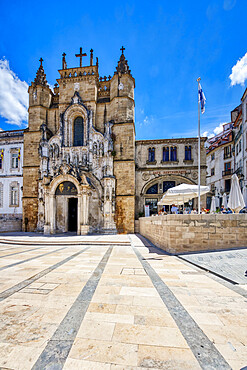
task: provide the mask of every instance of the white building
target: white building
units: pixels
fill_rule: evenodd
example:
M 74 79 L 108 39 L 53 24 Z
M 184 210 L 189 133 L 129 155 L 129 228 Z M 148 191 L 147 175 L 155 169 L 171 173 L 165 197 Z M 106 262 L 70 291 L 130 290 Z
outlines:
M 233 123 L 233 127 L 234 149 L 234 171 L 238 176 L 241 189 L 243 188 L 244 179 L 243 168 L 244 147 L 243 138 L 242 110 L 242 105 L 240 105 L 234 109 L 231 113 L 231 118 Z
M 224 193 L 229 194 L 231 185 L 231 177 L 234 172 L 234 157 L 233 155 L 234 151 L 233 128 L 233 123 L 228 123 L 223 126 L 223 132 L 217 135 L 212 138 L 208 139 L 207 158 L 207 176 L 206 181 L 207 185 L 211 187 L 211 191 L 207 199 L 207 208 L 210 208 L 211 199 L 212 195 L 216 197 L 216 206 L 219 208 L 222 202 L 222 198 Z
M 247 202 L 247 149 L 247 100 L 247 89 L 246 89 L 241 99 L 242 105 L 242 137 L 243 149 L 242 153 L 243 161 L 243 185 L 242 183 L 243 188 L 243 192 L 246 204 Z
M 0 134 L 0 222 L 0 231 L 17 231 L 21 230 L 22 218 L 22 200 L 23 178 L 23 130 L 15 130 L 13 131 L 1 131 Z

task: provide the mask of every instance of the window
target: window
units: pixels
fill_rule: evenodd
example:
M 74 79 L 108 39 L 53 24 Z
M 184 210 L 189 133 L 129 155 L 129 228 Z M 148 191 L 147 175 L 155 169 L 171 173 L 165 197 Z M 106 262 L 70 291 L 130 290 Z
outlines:
M 236 150 L 236 156 L 238 154 L 239 150 L 239 145 L 237 143 Z
M 239 152 L 241 152 L 241 139 L 239 142 Z
M 215 153 L 211 154 L 211 160 L 214 160 L 215 158 Z
M 185 160 L 191 160 L 191 146 L 185 146 Z
M 231 145 L 230 145 L 226 147 L 224 149 L 224 159 L 231 158 Z
M 18 154 L 19 153 L 15 152 L 11 154 L 11 168 L 14 169 L 18 168 Z
M 13 206 L 18 206 L 18 186 L 16 185 L 10 187 L 10 205 Z
M 0 183 L 0 207 L 3 207 L 3 185 L 4 184 Z
M 155 160 L 155 148 L 149 148 L 148 159 L 149 162 L 154 162 Z
M 83 121 L 82 117 L 77 117 L 74 122 L 74 146 L 83 146 Z
M 211 168 L 211 176 L 214 176 L 215 172 L 215 169 L 213 168 Z
M 164 147 L 163 150 L 163 161 L 165 162 L 169 161 L 169 147 Z
M 164 181 L 163 184 L 163 193 L 165 192 L 170 188 L 175 187 L 175 181 Z
M 224 164 L 225 166 L 225 171 L 227 171 L 231 169 L 231 162 L 228 162 Z
M 157 194 L 158 192 L 158 184 L 157 183 L 155 184 L 149 188 L 148 189 L 146 193 L 149 194 Z
M 170 160 L 173 161 L 177 161 L 177 148 L 175 147 L 171 147 L 171 156 Z

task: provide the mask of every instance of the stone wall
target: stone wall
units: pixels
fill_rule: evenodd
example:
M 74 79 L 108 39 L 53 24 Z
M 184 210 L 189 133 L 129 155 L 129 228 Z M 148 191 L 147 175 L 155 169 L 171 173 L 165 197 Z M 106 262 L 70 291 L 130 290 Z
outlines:
M 221 214 L 211 215 L 203 214 L 201 215 L 170 215 L 140 218 L 140 234 L 147 238 L 157 246 L 166 251 L 174 254 L 199 251 L 212 250 L 227 249 L 247 246 L 247 214 Z
M 21 231 L 22 229 L 22 214 L 17 214 L 13 215 L 7 214 L 1 214 L 0 217 L 0 232 L 14 232 Z

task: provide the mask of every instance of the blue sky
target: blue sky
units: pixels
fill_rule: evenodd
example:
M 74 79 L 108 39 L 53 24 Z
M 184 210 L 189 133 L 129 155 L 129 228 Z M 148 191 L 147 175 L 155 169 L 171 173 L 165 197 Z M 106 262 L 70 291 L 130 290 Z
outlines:
M 200 75 L 203 89 L 206 96 L 206 111 L 201 120 L 201 131 L 211 133 L 219 124 L 230 121 L 230 111 L 238 105 L 245 88 L 245 79 L 247 79 L 247 66 L 246 25 L 247 2 L 243 0 L 225 0 L 203 1 L 186 0 L 168 1 L 126 1 L 122 2 L 110 1 L 74 2 L 62 1 L 8 1 L 0 0 L 0 60 L 0 128 L 5 129 L 16 129 L 26 126 L 27 85 L 34 79 L 39 63 L 39 58 L 43 56 L 43 63 L 48 82 L 53 85 L 58 77 L 57 70 L 61 68 L 62 53 L 66 51 L 68 67 L 78 66 L 78 60 L 75 56 L 81 45 L 88 54 L 87 65 L 89 61 L 89 49 L 94 48 L 94 55 L 99 57 L 100 75 L 112 75 L 119 59 L 121 45 L 126 46 L 125 54 L 136 81 L 135 97 L 136 101 L 136 139 L 147 139 L 197 136 L 197 79 Z M 232 87 L 229 76 L 239 59 L 241 60 L 236 67 Z

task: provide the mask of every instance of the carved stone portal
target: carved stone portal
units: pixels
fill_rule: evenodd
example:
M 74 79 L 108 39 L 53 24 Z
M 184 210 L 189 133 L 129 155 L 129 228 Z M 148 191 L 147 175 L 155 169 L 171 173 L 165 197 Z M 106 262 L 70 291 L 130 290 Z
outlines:
M 71 103 L 61 116 L 60 127 L 57 133 L 48 139 L 45 130 L 45 124 L 41 128 L 43 133 L 39 148 L 40 164 L 38 230 L 51 234 L 60 233 L 70 231 L 76 231 L 79 236 L 91 232 L 116 232 L 115 218 L 115 178 L 113 174 L 112 139 L 111 122 L 105 123 L 105 134 L 100 133 L 92 125 L 92 114 L 82 102 L 78 92 L 76 92 Z M 82 116 L 84 124 L 83 134 L 86 139 L 82 146 L 73 146 L 73 127 L 74 121 L 78 116 Z

